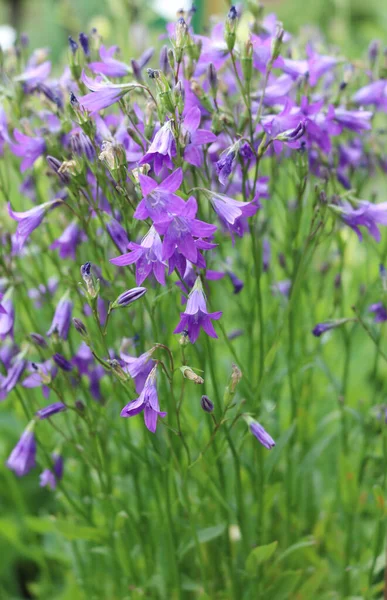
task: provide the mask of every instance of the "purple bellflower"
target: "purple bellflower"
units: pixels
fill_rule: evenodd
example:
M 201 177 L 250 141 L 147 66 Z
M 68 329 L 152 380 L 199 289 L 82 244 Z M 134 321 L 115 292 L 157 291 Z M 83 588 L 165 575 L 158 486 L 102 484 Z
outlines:
M 258 440 L 263 446 L 269 450 L 275 446 L 275 442 L 272 438 L 259 422 L 255 421 L 255 420 L 250 418 L 248 423 L 251 432 Z
M 13 333 L 15 314 L 13 303 L 11 297 L 11 291 L 9 290 L 3 298 L 1 306 L 2 306 L 2 311 L 0 311 L 0 340 L 4 340 L 8 336 L 13 338 Z
M 83 72 L 81 77 L 83 82 L 92 93 L 90 93 L 78 98 L 80 104 L 91 113 L 97 112 L 114 104 L 124 96 L 128 92 L 138 85 L 134 83 L 119 84 L 115 84 L 97 77 L 94 81 Z
M 40 487 L 48 487 L 52 490 L 56 488 L 57 482 L 61 480 L 63 476 L 63 458 L 58 452 L 54 452 L 51 457 L 53 462 L 52 469 L 45 469 L 40 475 Z
M 21 436 L 15 447 L 11 453 L 6 463 L 8 468 L 15 472 L 16 475 L 20 477 L 26 475 L 30 470 L 36 466 L 35 460 L 36 454 L 36 443 L 33 430 L 34 426 L 33 420 L 27 427 Z
M 163 260 L 169 259 L 174 253 L 176 248 L 188 260 L 195 264 L 198 258 L 198 250 L 194 238 L 204 238 L 211 237 L 216 230 L 216 226 L 206 223 L 195 218 L 197 211 L 197 203 L 194 197 L 190 197 L 184 204 L 183 208 L 178 215 L 171 215 L 165 220 L 155 224 L 157 231 L 164 236 L 163 243 Z
M 48 398 L 50 394 L 50 389 L 48 386 L 55 377 L 57 373 L 57 369 L 50 359 L 42 363 L 31 363 L 30 371 L 33 371 L 22 381 L 22 386 L 26 388 L 31 388 L 42 387 L 42 392 L 44 397 Z
M 40 136 L 31 137 L 24 134 L 15 128 L 14 132 L 15 142 L 11 142 L 9 146 L 12 153 L 17 156 L 23 158 L 20 169 L 23 172 L 32 167 L 36 160 L 45 152 L 46 146 L 45 140 Z
M 59 205 L 62 201 L 59 199 L 55 199 L 34 207 L 26 211 L 21 212 L 13 211 L 10 204 L 7 205 L 10 217 L 18 222 L 18 223 L 13 245 L 15 252 L 20 252 L 24 246 L 31 233 L 40 225 L 48 211 Z
M 152 349 L 144 353 L 138 357 L 132 357 L 122 352 L 120 356 L 124 364 L 124 371 L 128 372 L 135 382 L 136 391 L 139 395 L 143 389 L 148 376 L 152 370 L 155 363 L 151 358 L 155 348 Z
M 378 303 L 373 304 L 369 307 L 369 311 L 373 313 L 374 313 L 374 322 L 377 323 L 381 323 L 387 321 L 387 311 L 383 303 L 382 302 L 378 302 Z
M 366 201 L 360 200 L 354 202 L 354 206 L 347 201 L 339 206 L 333 205 L 328 205 L 332 210 L 339 215 L 344 222 L 356 232 L 360 241 L 362 240 L 362 234 L 359 227 L 365 227 L 373 238 L 379 243 L 381 236 L 377 225 L 387 225 L 387 202 L 376 204 Z
M 154 223 L 164 220 L 166 215 L 171 214 L 180 214 L 184 207 L 185 203 L 182 199 L 174 193 L 180 188 L 183 178 L 183 170 L 179 168 L 169 175 L 163 182 L 159 184 L 151 178 L 145 175 L 139 174 L 139 181 L 144 198 L 139 203 L 134 214 L 134 218 L 141 220 L 151 218 Z
M 125 266 L 131 264 L 136 264 L 136 283 L 139 287 L 152 272 L 156 279 L 161 285 L 165 285 L 165 273 L 166 263 L 162 258 L 162 243 L 159 235 L 153 225 L 141 241 L 141 244 L 129 243 L 130 252 L 110 260 L 110 262 L 118 266 Z
M 86 239 L 86 236 L 75 220 L 69 225 L 68 225 L 59 238 L 51 244 L 50 249 L 57 249 L 59 253 L 60 258 L 64 259 L 67 258 L 76 259 L 76 251 L 77 247 L 80 243 Z
M 165 417 L 166 413 L 160 411 L 156 386 L 157 366 L 156 364 L 152 369 L 147 378 L 143 389 L 139 397 L 125 406 L 121 412 L 121 417 L 132 417 L 144 411 L 144 416 L 145 424 L 149 431 L 155 434 L 156 430 L 158 417 Z
M 57 413 L 65 411 L 67 407 L 66 406 L 63 402 L 55 402 L 45 407 L 40 409 L 35 413 L 37 417 L 41 420 L 45 419 L 50 418 Z
M 172 130 L 172 121 L 167 121 L 159 130 L 156 134 L 147 152 L 139 162 L 140 165 L 147 164 L 153 164 L 155 174 L 158 176 L 165 165 L 168 169 L 173 169 L 173 164 L 172 160 L 176 153 L 176 146 L 174 134 Z
M 70 326 L 73 304 L 68 298 L 67 292 L 60 300 L 56 308 L 52 323 L 50 328 L 47 332 L 47 336 L 51 336 L 53 333 L 57 333 L 59 337 L 65 340 L 67 339 Z
M 122 62 L 114 58 L 114 56 L 118 50 L 118 46 L 112 46 L 108 49 L 102 44 L 99 51 L 101 60 L 102 61 L 92 62 L 87 65 L 94 73 L 102 74 L 108 77 L 122 77 L 128 75 L 131 70 L 129 66 Z
M 212 320 L 218 320 L 222 316 L 222 312 L 208 313 L 206 304 L 206 300 L 201 283 L 200 277 L 198 277 L 193 288 L 190 293 L 186 304 L 185 312 L 180 315 L 180 321 L 173 333 L 180 333 L 187 331 L 191 343 L 195 343 L 198 337 L 201 328 L 211 337 L 216 338 L 218 337 L 212 324 Z

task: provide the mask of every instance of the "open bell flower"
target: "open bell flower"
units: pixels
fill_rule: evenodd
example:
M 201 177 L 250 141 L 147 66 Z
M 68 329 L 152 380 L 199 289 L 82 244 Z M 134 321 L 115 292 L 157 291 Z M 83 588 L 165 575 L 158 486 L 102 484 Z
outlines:
M 132 417 L 144 411 L 144 416 L 145 424 L 149 431 L 155 434 L 156 430 L 158 417 L 165 417 L 167 412 L 161 412 L 159 405 L 156 385 L 157 365 L 155 365 L 152 369 L 147 378 L 143 389 L 139 397 L 125 406 L 121 412 L 121 417 Z
M 206 301 L 201 282 L 200 277 L 198 277 L 189 295 L 186 307 L 185 312 L 180 315 L 180 321 L 174 332 L 175 334 L 187 331 L 190 342 L 195 343 L 199 335 L 201 327 L 211 338 L 218 338 L 211 320 L 219 320 L 222 315 L 221 311 L 210 313 L 207 310 Z
M 63 201 L 59 199 L 54 199 L 34 207 L 26 211 L 21 212 L 13 211 L 9 202 L 8 206 L 8 210 L 10 217 L 18 223 L 15 235 L 13 241 L 13 250 L 17 253 L 21 251 L 30 235 L 42 222 L 47 212 L 56 207 Z

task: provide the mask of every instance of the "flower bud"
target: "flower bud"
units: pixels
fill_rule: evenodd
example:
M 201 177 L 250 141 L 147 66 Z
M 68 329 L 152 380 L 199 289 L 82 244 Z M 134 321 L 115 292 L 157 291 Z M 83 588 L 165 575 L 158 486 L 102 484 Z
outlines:
M 192 381 L 196 384 L 202 384 L 204 383 L 204 379 L 196 374 L 189 366 L 181 366 L 180 369 L 184 377 L 184 378 L 188 379 Z
M 218 81 L 217 72 L 213 64 L 214 63 L 210 63 L 208 67 L 207 72 L 209 83 L 213 98 L 216 98 L 218 87 Z
M 203 395 L 201 399 L 201 406 L 204 411 L 210 413 L 214 410 L 214 405 L 210 399 L 205 395 Z
M 232 364 L 232 372 L 229 387 L 231 393 L 234 394 L 237 386 L 242 377 L 242 372 L 236 364 Z
M 228 13 L 225 25 L 225 40 L 229 51 L 231 52 L 235 46 L 236 36 L 236 32 L 238 21 L 238 14 L 235 6 L 231 6 L 231 7 Z
M 86 285 L 87 291 L 88 293 L 91 298 L 95 298 L 97 296 L 98 292 L 94 284 L 93 277 L 91 273 L 91 264 L 92 263 L 88 262 L 81 266 L 81 274 L 82 278 Z
M 144 296 L 148 289 L 144 287 L 136 287 L 122 293 L 122 294 L 118 296 L 116 300 L 111 304 L 111 309 L 128 306 L 137 300 Z
M 73 366 L 65 357 L 58 353 L 53 354 L 53 359 L 55 363 L 58 367 L 64 371 L 69 372 L 73 370 Z
M 206 93 L 200 85 L 196 80 L 191 80 L 191 90 L 200 101 L 205 109 L 209 111 L 211 114 L 214 110 L 214 108 L 209 96 Z
M 249 426 L 251 432 L 258 440 L 264 447 L 270 450 L 275 446 L 275 442 L 262 426 L 262 425 L 248 415 L 245 415 L 244 418 L 246 422 Z
M 81 32 L 79 35 L 79 42 L 86 57 L 87 55 L 87 58 L 90 54 L 89 45 L 89 41 L 88 37 L 85 33 Z
M 271 50 L 271 62 L 272 62 L 278 58 L 282 44 L 283 38 L 285 33 L 281 23 L 277 23 L 275 35 L 272 41 Z
M 253 45 L 250 39 L 245 43 L 243 55 L 242 53 L 241 63 L 243 75 L 246 82 L 250 82 L 252 77 L 253 67 L 253 57 L 252 59 L 253 51 Z
M 83 337 L 88 337 L 88 335 L 86 327 L 83 322 L 79 319 L 77 318 L 73 318 L 72 321 L 74 326 L 78 333 Z
M 125 373 L 118 361 L 119 360 L 113 359 L 107 361 L 107 362 L 111 369 L 115 374 L 121 381 L 125 382 L 129 380 L 129 376 Z
M 339 327 L 349 322 L 354 321 L 354 319 L 348 318 L 339 319 L 330 321 L 323 322 L 316 325 L 312 331 L 312 332 L 315 337 L 319 337 L 323 334 L 328 331 Z
M 68 41 L 70 50 L 73 56 L 77 52 L 78 48 L 78 44 L 77 43 L 72 37 L 73 36 L 68 36 Z
M 34 414 L 41 420 L 48 418 L 49 418 L 55 414 L 66 410 L 66 405 L 62 402 L 55 402 L 39 410 Z
M 159 59 L 160 68 L 166 76 L 168 74 L 169 70 L 169 62 L 168 55 L 169 51 L 167 45 L 165 45 L 161 48 L 160 52 Z
M 85 404 L 80 400 L 76 400 L 75 402 L 75 406 L 78 411 L 81 412 L 81 413 L 85 411 Z
M 39 347 L 44 348 L 48 347 L 47 346 L 47 344 L 43 336 L 39 334 L 35 333 L 31 333 L 29 336 L 32 342 Z
M 46 158 L 47 163 L 50 168 L 54 173 L 58 175 L 59 178 L 63 184 L 68 185 L 70 182 L 70 178 L 68 174 L 61 171 L 61 168 L 63 163 L 56 158 L 52 156 L 48 155 Z

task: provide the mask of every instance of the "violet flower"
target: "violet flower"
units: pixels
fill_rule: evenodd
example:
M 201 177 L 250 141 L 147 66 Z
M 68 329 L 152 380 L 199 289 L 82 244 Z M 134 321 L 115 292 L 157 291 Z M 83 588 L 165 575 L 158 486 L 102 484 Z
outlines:
M 60 258 L 64 259 L 69 258 L 75 261 L 77 247 L 81 242 L 87 239 L 85 234 L 76 221 L 74 221 L 69 225 L 68 225 L 59 238 L 50 245 L 50 249 L 58 249 Z
M 60 300 L 56 308 L 52 323 L 46 335 L 51 336 L 54 332 L 61 338 L 65 340 L 67 339 L 70 326 L 73 304 L 68 298 L 67 292 Z
M 31 422 L 25 430 L 10 455 L 5 465 L 14 472 L 19 477 L 26 475 L 30 470 L 36 466 L 35 458 L 36 456 L 36 443 L 33 430 L 34 422 Z
M 23 158 L 20 168 L 21 172 L 23 172 L 32 167 L 35 162 L 46 150 L 46 144 L 44 138 L 37 136 L 31 137 L 24 134 L 17 129 L 14 130 L 14 136 L 17 142 L 10 142 L 9 147 L 12 153 L 17 156 Z
M 132 357 L 122 352 L 120 356 L 124 364 L 124 371 L 129 373 L 134 380 L 137 394 L 140 394 L 143 389 L 148 376 L 152 370 L 155 363 L 151 358 L 155 348 L 152 349 L 144 353 L 138 357 Z
M 122 98 L 125 94 L 138 85 L 137 83 L 116 84 L 103 80 L 99 76 L 94 80 L 90 79 L 83 71 L 82 76 L 82 82 L 92 91 L 90 93 L 78 98 L 79 103 L 87 110 L 91 113 L 97 112 L 112 105 Z
M 387 321 L 387 311 L 383 303 L 382 302 L 378 302 L 378 303 L 373 304 L 369 307 L 369 311 L 374 313 L 374 322 L 377 323 L 381 323 Z
M 116 299 L 111 306 L 112 309 L 121 307 L 125 307 L 131 304 L 145 295 L 148 289 L 144 287 L 137 287 L 128 290 L 119 295 Z
M 198 250 L 193 237 L 202 238 L 211 237 L 216 230 L 216 226 L 206 223 L 195 218 L 197 211 L 197 203 L 194 197 L 190 197 L 184 204 L 182 209 L 178 215 L 171 215 L 164 220 L 156 223 L 155 227 L 160 234 L 164 235 L 162 260 L 167 260 L 172 256 L 176 248 L 188 260 L 195 264 L 198 257 Z
M 55 377 L 57 373 L 57 369 L 50 359 L 42 363 L 31 363 L 30 370 L 31 374 L 26 377 L 22 382 L 22 386 L 29 389 L 31 388 L 42 387 L 42 392 L 44 397 L 48 398 L 50 394 L 50 388 L 48 387 L 51 382 Z
M 63 476 L 63 457 L 59 453 L 55 452 L 51 456 L 53 463 L 53 470 L 49 469 L 45 469 L 40 475 L 40 487 L 48 487 L 52 490 L 56 488 L 57 482 L 61 480 Z
M 206 300 L 201 283 L 200 277 L 198 277 L 193 288 L 190 293 L 187 302 L 185 312 L 180 315 L 180 321 L 173 333 L 180 333 L 187 331 L 191 343 L 195 343 L 199 335 L 200 329 L 201 328 L 211 337 L 216 338 L 218 337 L 211 321 L 220 319 L 222 312 L 208 313 L 206 304 Z
M 209 192 L 209 198 L 214 209 L 222 223 L 231 234 L 236 234 L 241 236 L 242 232 L 240 226 L 240 219 L 243 217 L 251 217 L 257 212 L 258 207 L 255 201 L 245 203 L 234 199 L 222 194 L 218 193 Z
M 183 172 L 181 168 L 178 168 L 167 177 L 163 182 L 159 184 L 150 177 L 140 174 L 139 181 L 144 198 L 139 203 L 134 214 L 134 218 L 141 220 L 151 218 L 154 223 L 165 219 L 165 216 L 169 214 L 179 214 L 184 210 L 185 202 L 178 196 L 174 193 L 180 188 L 183 178 Z
M 225 186 L 228 182 L 228 179 L 232 171 L 236 154 L 235 150 L 232 149 L 225 152 L 222 156 L 216 163 L 216 170 L 220 183 Z
M 129 240 L 126 231 L 118 221 L 111 216 L 106 223 L 106 228 L 109 235 L 113 242 L 119 250 L 124 254 L 127 249 L 129 244 Z
M 210 131 L 203 129 L 198 129 L 200 124 L 201 116 L 201 110 L 197 107 L 193 107 L 187 111 L 182 122 L 182 128 L 185 142 L 184 155 L 184 160 L 190 164 L 197 167 L 201 167 L 203 157 L 199 146 L 215 142 L 218 137 Z
M 108 77 L 122 77 L 128 75 L 131 70 L 128 65 L 114 58 L 114 56 L 118 50 L 118 46 L 112 46 L 108 49 L 102 44 L 99 50 L 101 61 L 92 62 L 88 64 L 89 69 L 95 73 L 103 74 Z
M 155 365 L 152 369 L 147 378 L 143 389 L 139 397 L 125 406 L 121 412 L 121 417 L 132 417 L 144 411 L 144 416 L 145 424 L 149 431 L 155 434 L 156 430 L 158 417 L 165 417 L 167 412 L 160 412 L 156 385 L 157 365 Z
M 18 222 L 18 223 L 14 240 L 14 252 L 20 252 L 24 246 L 30 235 L 42 222 L 47 212 L 56 207 L 63 201 L 57 198 L 49 201 L 22 212 L 13 211 L 9 202 L 8 209 L 10 217 Z
M 176 153 L 176 146 L 174 134 L 172 130 L 172 121 L 167 121 L 159 130 L 156 134 L 147 152 L 139 162 L 140 166 L 147 163 L 152 164 L 156 175 L 159 175 L 163 167 L 165 166 L 169 169 L 173 170 L 173 164 L 172 160 Z
M 166 263 L 162 258 L 162 244 L 161 239 L 153 225 L 141 241 L 141 245 L 131 242 L 128 246 L 131 251 L 116 258 L 110 259 L 110 262 L 118 266 L 126 266 L 130 264 L 136 264 L 136 283 L 139 287 L 152 272 L 156 279 L 161 285 L 165 285 L 165 273 Z
M 356 232 L 360 241 L 362 241 L 362 234 L 359 227 L 366 227 L 373 238 L 379 243 L 381 236 L 377 225 L 387 225 L 387 202 L 376 204 L 366 201 L 360 200 L 355 202 L 353 207 L 349 202 L 343 202 L 340 206 L 328 205 L 344 222 Z
M 23 357 L 23 353 L 21 353 L 15 357 L 12 363 L 9 367 L 5 376 L 0 379 L 0 401 L 5 399 L 10 392 L 14 389 L 23 373 L 26 365 L 26 362 Z

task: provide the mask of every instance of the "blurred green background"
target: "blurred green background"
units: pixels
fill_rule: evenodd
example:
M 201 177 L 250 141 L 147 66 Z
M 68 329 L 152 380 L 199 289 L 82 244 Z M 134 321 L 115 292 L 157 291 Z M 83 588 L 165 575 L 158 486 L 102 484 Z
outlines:
M 0 24 L 11 24 L 18 32 L 28 33 L 33 48 L 45 46 L 52 48 L 52 59 L 58 59 L 66 46 L 67 36 L 82 31 L 87 31 L 96 26 L 107 42 L 118 43 L 125 48 L 128 44 L 141 47 L 152 41 L 148 38 L 163 32 L 163 25 L 166 19 L 172 18 L 178 8 L 188 8 L 191 4 L 190 0 L 145 0 L 141 2 L 134 0 L 0 0 Z M 384 39 L 387 31 L 387 14 L 386 3 L 380 0 L 315 0 L 308 2 L 302 0 L 268 0 L 263 3 L 267 11 L 274 11 L 283 22 L 286 29 L 293 33 L 304 27 L 319 27 L 331 43 L 340 47 L 351 57 L 356 57 L 363 53 L 370 40 L 376 38 Z M 224 0 L 195 0 L 197 11 L 195 18 L 195 27 L 197 31 L 204 31 L 208 23 L 208 15 L 226 13 L 231 2 Z M 152 34 L 147 34 L 144 29 L 144 21 L 150 27 Z

